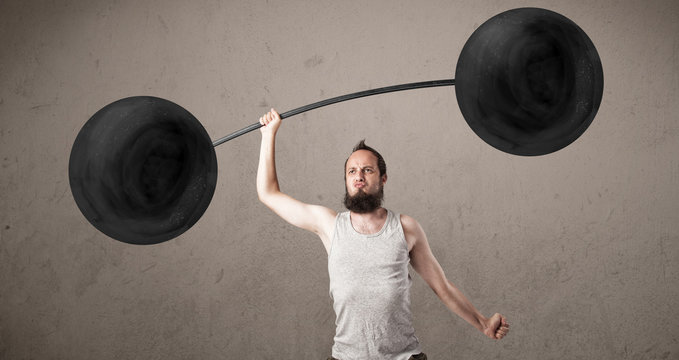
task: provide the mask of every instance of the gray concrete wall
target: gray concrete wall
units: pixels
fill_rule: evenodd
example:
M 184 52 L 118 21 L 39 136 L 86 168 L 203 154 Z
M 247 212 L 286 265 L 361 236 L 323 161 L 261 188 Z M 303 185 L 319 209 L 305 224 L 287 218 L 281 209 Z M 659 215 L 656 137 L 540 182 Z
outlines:
M 382 151 L 390 168 L 385 205 L 419 219 L 448 277 L 486 314 L 505 312 L 513 330 L 501 343 L 489 340 L 447 310 L 416 274 L 412 303 L 418 335 L 431 359 L 677 359 L 679 256 L 679 5 L 678 1 L 258 1 L 4 1 L 0 2 L 0 334 L 0 359 L 235 359 L 324 359 L 330 352 L 334 327 L 323 246 L 313 235 L 289 226 L 257 202 L 254 183 L 260 135 L 253 133 L 218 147 L 219 179 L 213 202 L 199 222 L 179 238 L 146 248 L 117 242 L 96 231 L 79 212 L 69 190 L 67 170 L 69 151 L 80 128 L 95 111 L 118 98 L 141 94 L 163 97 L 179 103 L 199 118 L 214 139 L 250 124 L 272 105 L 283 111 L 329 97 L 387 85 L 453 77 L 458 55 L 472 31 L 491 16 L 514 7 L 537 6 L 560 12 L 581 26 L 597 46 L 605 72 L 604 97 L 598 115 L 586 133 L 569 147 L 547 156 L 528 158 L 502 154 L 475 136 L 462 118 L 451 88 L 425 89 L 361 99 L 305 113 L 285 122 L 278 139 L 279 174 L 283 190 L 302 200 L 342 210 L 342 164 L 353 144 L 361 138 Z

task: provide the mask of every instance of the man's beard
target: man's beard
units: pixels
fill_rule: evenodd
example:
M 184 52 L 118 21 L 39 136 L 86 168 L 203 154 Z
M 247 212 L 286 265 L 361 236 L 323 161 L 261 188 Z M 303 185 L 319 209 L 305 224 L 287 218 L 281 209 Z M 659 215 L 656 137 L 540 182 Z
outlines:
M 355 213 L 363 214 L 364 213 L 369 213 L 377 209 L 381 206 L 384 196 L 383 187 L 381 186 L 378 192 L 374 194 L 370 194 L 366 193 L 360 189 L 355 195 L 351 196 L 348 193 L 345 188 L 344 206 L 349 210 Z

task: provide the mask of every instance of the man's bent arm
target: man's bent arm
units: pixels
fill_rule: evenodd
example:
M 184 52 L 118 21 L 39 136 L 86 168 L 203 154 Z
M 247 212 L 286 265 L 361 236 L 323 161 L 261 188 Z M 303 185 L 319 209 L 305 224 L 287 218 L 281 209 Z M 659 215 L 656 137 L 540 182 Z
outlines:
M 257 189 L 259 200 L 290 224 L 316 233 L 322 240 L 327 251 L 329 249 L 331 233 L 336 213 L 330 209 L 320 206 L 307 204 L 295 199 L 280 191 L 275 164 L 275 144 L 276 134 L 281 122 L 279 114 L 273 109 L 259 120 L 264 125 L 261 129 L 262 138 L 257 176 Z
M 482 315 L 456 286 L 447 279 L 443 270 L 431 251 L 425 234 L 420 225 L 412 218 L 405 215 L 401 218 L 406 238 L 412 247 L 410 253 L 412 266 L 415 270 L 427 283 L 448 308 L 487 336 L 493 339 L 500 339 L 506 335 L 509 330 L 509 325 L 501 314 L 495 314 L 489 318 Z

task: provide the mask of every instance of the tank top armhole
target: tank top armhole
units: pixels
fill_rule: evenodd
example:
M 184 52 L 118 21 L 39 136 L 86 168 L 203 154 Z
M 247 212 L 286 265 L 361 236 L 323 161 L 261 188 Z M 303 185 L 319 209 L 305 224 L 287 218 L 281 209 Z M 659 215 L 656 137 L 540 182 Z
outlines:
M 336 243 L 338 236 L 338 224 L 340 220 L 341 212 L 338 212 L 335 218 L 335 220 L 333 232 L 331 239 L 330 246 L 328 252 L 328 258 L 330 257 L 332 253 Z
M 394 213 L 397 223 L 397 229 L 399 236 L 401 239 L 402 243 L 405 247 L 405 248 L 408 253 L 408 245 L 406 240 L 405 235 L 401 221 L 401 214 L 399 213 Z

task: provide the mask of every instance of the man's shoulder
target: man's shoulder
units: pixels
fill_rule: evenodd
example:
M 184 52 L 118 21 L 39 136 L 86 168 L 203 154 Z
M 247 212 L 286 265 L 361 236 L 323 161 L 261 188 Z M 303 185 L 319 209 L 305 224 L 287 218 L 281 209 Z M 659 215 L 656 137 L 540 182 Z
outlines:
M 423 233 L 423 230 L 419 223 L 413 217 L 404 214 L 400 214 L 400 222 L 408 249 L 409 253 L 414 246 L 418 239 L 422 237 Z
M 419 227 L 419 224 L 416 219 L 415 219 L 411 216 L 404 214 L 400 213 L 402 214 L 399 214 L 400 218 L 400 221 L 404 229 L 410 229 L 414 228 Z

